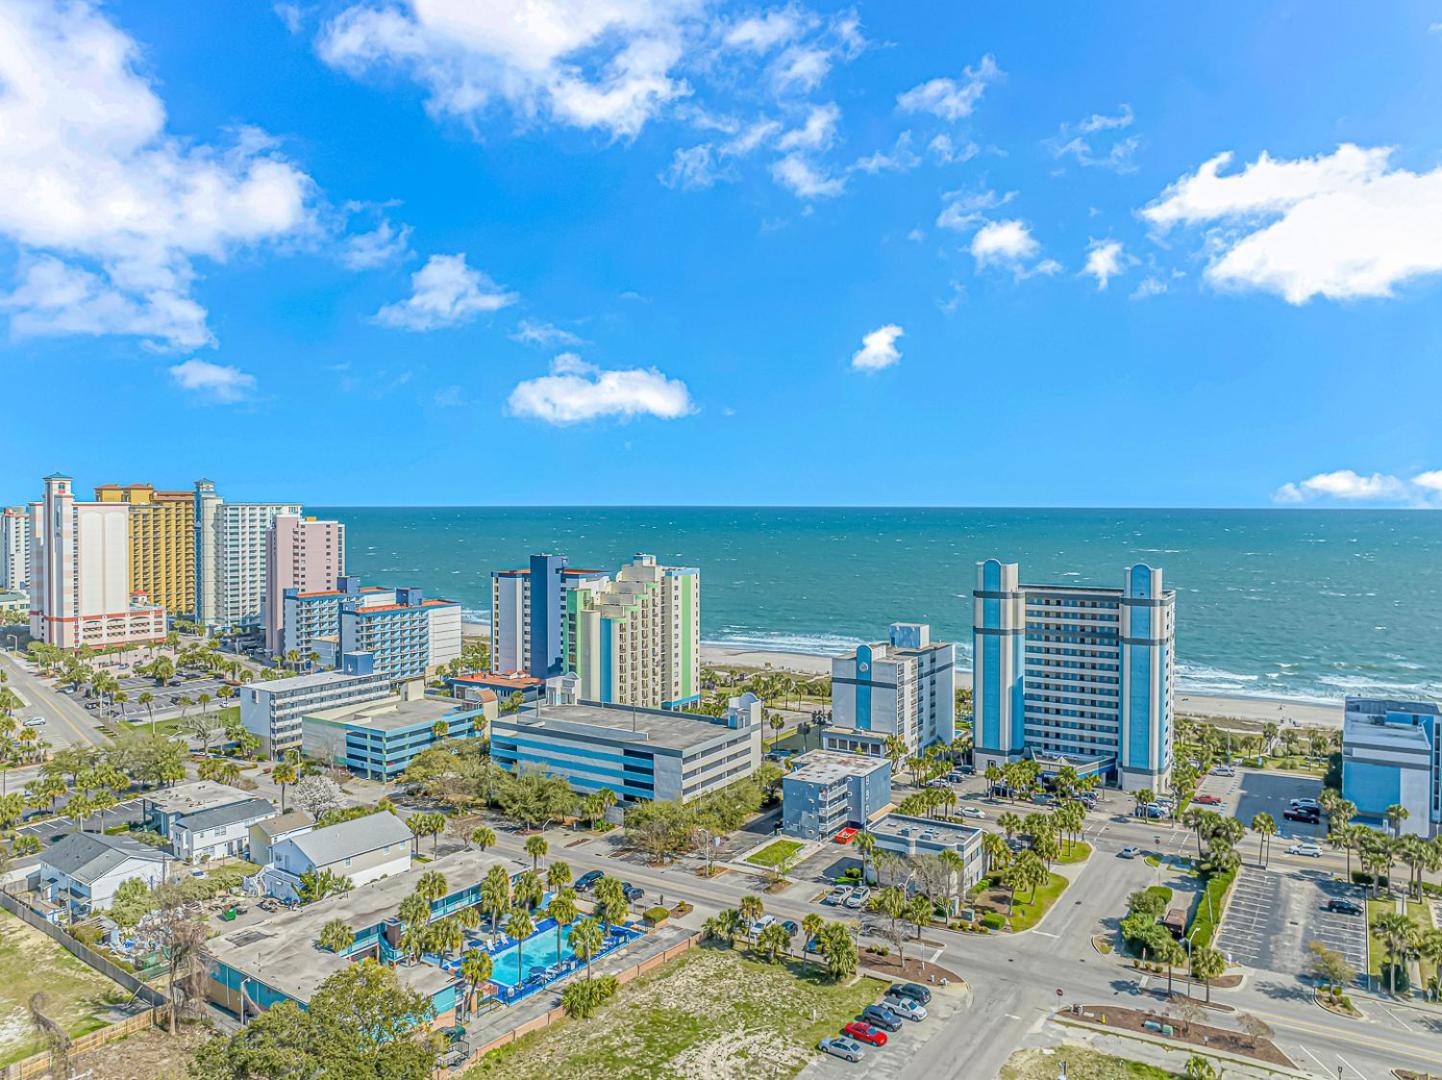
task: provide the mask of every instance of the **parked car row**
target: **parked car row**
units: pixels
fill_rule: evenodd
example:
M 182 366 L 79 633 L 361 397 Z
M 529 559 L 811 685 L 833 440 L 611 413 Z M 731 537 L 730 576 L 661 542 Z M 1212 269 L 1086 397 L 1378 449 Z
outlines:
M 851 1063 L 862 1061 L 867 1047 L 878 1049 L 885 1047 L 891 1036 L 901 1031 L 905 1021 L 920 1022 L 927 1018 L 927 1005 L 931 999 L 931 990 L 918 983 L 892 984 L 880 1003 L 865 1006 L 857 1019 L 845 1024 L 840 1035 L 821 1039 L 818 1050 Z
M 870 900 L 871 890 L 863 885 L 854 886 L 838 885 L 822 900 L 823 904 L 830 906 L 843 906 L 855 910 L 861 909 Z
M 575 881 L 573 886 L 578 895 L 590 892 L 605 875 L 602 871 L 593 870 L 581 875 Z M 628 903 L 633 903 L 642 899 L 645 894 L 643 889 L 628 882 L 622 882 L 622 893 Z

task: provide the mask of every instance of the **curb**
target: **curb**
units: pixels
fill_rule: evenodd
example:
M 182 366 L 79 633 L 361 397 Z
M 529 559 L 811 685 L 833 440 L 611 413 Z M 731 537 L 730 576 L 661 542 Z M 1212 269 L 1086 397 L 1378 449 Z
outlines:
M 1289 1067 L 1278 1066 L 1264 1061 L 1181 1041 L 1060 1016 L 1051 1016 L 1051 1020 L 1059 1024 L 1093 1032 L 1128 1038 L 1176 1051 L 1190 1053 L 1252 1068 L 1268 1070 L 1277 1075 L 1294 1077 L 1298 1080 L 1314 1080 L 1312 1074 L 1298 1071 L 1296 1065 L 1288 1057 Z

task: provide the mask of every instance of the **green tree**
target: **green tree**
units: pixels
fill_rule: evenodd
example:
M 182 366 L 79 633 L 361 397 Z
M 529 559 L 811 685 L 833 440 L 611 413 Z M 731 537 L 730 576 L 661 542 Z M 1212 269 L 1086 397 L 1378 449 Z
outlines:
M 858 957 L 855 943 L 848 928 L 840 922 L 826 922 L 817 936 L 817 950 L 823 957 L 827 971 L 833 980 L 838 981 L 855 973 L 858 963 Z
M 615 975 L 607 975 L 595 980 L 589 979 L 569 985 L 562 992 L 561 1004 L 568 1016 L 578 1020 L 589 1019 L 602 1004 L 616 993 L 619 987 L 619 981 Z
M 570 931 L 568 940 L 571 948 L 575 954 L 583 959 L 586 965 L 587 979 L 591 979 L 591 961 L 601 948 L 605 937 L 601 923 L 596 918 L 582 918 L 573 925 Z
M 470 834 L 470 842 L 474 844 L 483 852 L 497 843 L 497 837 L 494 829 L 483 825 L 475 828 Z
M 568 863 L 561 860 L 554 860 L 548 867 L 545 877 L 546 887 L 555 893 L 570 885 L 573 879 L 572 871 Z
M 467 1000 L 470 1007 L 474 1008 L 476 995 L 478 987 L 491 979 L 493 972 L 493 964 L 491 956 L 486 952 L 475 949 L 468 949 L 462 955 L 460 965 L 460 974 L 467 988 Z
M 535 931 L 535 925 L 529 913 L 523 908 L 513 908 L 506 920 L 505 931 L 516 942 L 517 960 L 517 983 L 524 982 L 524 962 L 523 957 L 524 943 Z
M 448 883 L 444 874 L 437 870 L 430 870 L 421 874 L 416 883 L 415 892 L 429 903 L 430 905 L 446 896 L 448 889 Z
M 1396 975 L 1399 969 L 1405 970 L 1405 964 L 1411 946 L 1416 939 L 1416 926 L 1408 916 L 1399 912 L 1392 911 L 1378 915 L 1373 921 L 1371 930 L 1374 937 L 1383 943 L 1388 961 L 1388 972 L 1389 992 L 1396 994 Z
M 769 963 L 775 963 L 780 956 L 789 950 L 793 933 L 780 922 L 774 922 L 762 929 L 756 940 L 755 947 L 758 954 Z
M 1191 955 L 1191 973 L 1194 978 L 1203 982 L 1206 988 L 1206 1001 L 1210 1003 L 1211 982 L 1225 974 L 1226 966 L 1226 957 L 1220 950 L 1207 946 L 1198 946 L 1193 949 Z
M 547 854 L 550 846 L 543 835 L 534 835 L 527 838 L 524 845 L 525 853 L 531 857 L 533 871 L 538 869 L 539 860 Z
M 566 888 L 558 892 L 544 910 L 544 914 L 555 921 L 556 963 L 560 964 L 562 957 L 563 929 L 577 919 L 579 912 L 573 890 Z
M 511 877 L 502 865 L 493 865 L 488 871 L 481 884 L 479 892 L 479 906 L 490 918 L 493 933 L 499 918 L 511 907 L 512 886 Z
M 1259 812 L 1253 816 L 1249 827 L 1259 837 L 1259 859 L 1263 867 L 1267 866 L 1270 844 L 1270 838 L 1276 834 L 1278 830 L 1275 820 L 1269 813 Z
M 272 772 L 272 779 L 280 786 L 281 808 L 281 813 L 286 813 L 286 795 L 288 786 L 297 782 L 300 777 L 296 766 L 288 762 L 281 762 L 275 766 Z
M 355 932 L 343 919 L 333 918 L 324 924 L 317 939 L 317 944 L 322 948 L 338 954 L 345 952 L 355 941 Z

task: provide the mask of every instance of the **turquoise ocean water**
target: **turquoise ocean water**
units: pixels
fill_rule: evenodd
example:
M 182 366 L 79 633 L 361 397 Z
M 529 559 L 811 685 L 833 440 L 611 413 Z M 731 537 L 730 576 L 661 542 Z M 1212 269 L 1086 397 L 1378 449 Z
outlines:
M 462 603 L 471 618 L 486 621 L 491 569 L 524 565 L 529 552 L 564 551 L 574 566 L 613 569 L 635 552 L 652 552 L 663 562 L 700 567 L 703 584 L 702 629 L 705 640 L 821 654 L 883 636 L 890 621 L 924 621 L 970 656 L 969 599 L 976 561 L 993 556 L 1020 563 L 1026 581 L 1120 585 L 1123 567 L 1140 560 L 1162 568 L 1176 593 L 1179 686 L 1216 693 L 1335 698 L 1351 691 L 1442 696 L 1442 515 L 1428 512 L 754 508 L 311 508 L 346 522 L 349 570 L 379 584 L 412 584 Z

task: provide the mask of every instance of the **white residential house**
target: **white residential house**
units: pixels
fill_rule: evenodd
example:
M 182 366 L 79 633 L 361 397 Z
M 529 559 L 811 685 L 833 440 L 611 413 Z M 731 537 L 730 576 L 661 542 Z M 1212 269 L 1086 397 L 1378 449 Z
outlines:
M 53 903 L 67 908 L 73 918 L 109 907 L 120 885 L 127 880 L 139 877 L 152 887 L 165 880 L 167 864 L 176 861 L 163 850 L 126 837 L 83 833 L 68 835 L 45 851 L 40 859 L 39 872 L 42 893 Z
M 272 851 L 274 846 L 292 838 L 313 831 L 316 819 L 303 810 L 292 809 L 283 814 L 252 824 L 249 830 L 249 860 L 263 867 L 272 861 Z
M 387 811 L 380 812 L 301 834 L 272 845 L 270 861 L 258 875 L 263 891 L 281 900 L 299 900 L 300 881 L 302 874 L 325 871 L 349 878 L 354 888 L 408 870 L 411 864 L 412 835 L 408 826 L 398 817 Z
M 166 834 L 173 855 L 191 862 L 249 855 L 251 826 L 275 817 L 277 812 L 271 803 L 260 797 L 247 799 L 177 817 L 172 821 Z

